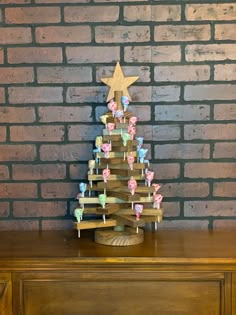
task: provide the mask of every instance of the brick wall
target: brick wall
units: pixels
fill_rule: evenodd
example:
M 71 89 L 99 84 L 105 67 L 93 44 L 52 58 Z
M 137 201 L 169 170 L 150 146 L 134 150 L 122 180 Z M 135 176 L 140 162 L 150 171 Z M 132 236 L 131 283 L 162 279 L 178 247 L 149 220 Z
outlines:
M 119 59 L 125 75 L 139 75 L 140 79 L 129 90 L 133 98 L 131 110 L 139 117 L 138 134 L 144 136 L 145 143 L 164 196 L 165 220 L 159 228 L 198 228 L 202 229 L 226 227 L 236 228 L 236 62 L 236 1 L 214 0 L 152 0 L 0 0 L 0 230 L 31 229 L 58 229 L 71 227 L 71 212 L 75 205 L 74 198 L 78 191 L 78 183 L 86 179 L 87 161 L 92 158 L 92 150 L 95 136 L 101 134 L 102 126 L 98 117 L 106 111 L 104 99 L 108 88 L 99 82 L 100 77 L 110 76 L 114 69 L 115 62 Z

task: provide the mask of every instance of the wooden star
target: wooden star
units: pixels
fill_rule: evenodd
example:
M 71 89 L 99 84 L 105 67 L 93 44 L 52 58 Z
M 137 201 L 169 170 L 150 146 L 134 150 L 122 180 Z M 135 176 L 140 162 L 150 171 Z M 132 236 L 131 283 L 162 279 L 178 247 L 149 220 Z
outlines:
M 131 101 L 131 98 L 128 92 L 128 87 L 135 82 L 139 78 L 138 76 L 124 77 L 122 70 L 118 61 L 117 63 L 112 77 L 106 78 L 101 78 L 101 81 L 110 87 L 106 101 L 110 101 L 113 97 L 114 99 L 114 92 L 117 91 L 122 91 L 124 96 L 127 96 Z

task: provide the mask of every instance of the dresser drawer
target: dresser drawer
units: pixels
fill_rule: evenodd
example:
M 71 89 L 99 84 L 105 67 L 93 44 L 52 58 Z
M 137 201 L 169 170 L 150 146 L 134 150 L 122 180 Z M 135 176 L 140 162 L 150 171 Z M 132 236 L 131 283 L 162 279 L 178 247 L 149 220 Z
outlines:
M 188 272 L 170 273 L 150 271 L 136 271 L 128 267 L 121 270 L 99 270 L 75 272 L 65 272 L 61 273 L 57 272 L 46 273 L 42 272 L 34 273 L 19 273 L 14 276 L 16 298 L 15 301 L 15 309 L 20 310 L 20 315 L 40 315 L 89 314 L 93 315 L 100 314 L 110 314 L 121 315 L 128 314 L 132 315 L 155 314 L 168 315 L 166 314 L 197 315 L 216 315 L 223 314 L 221 311 L 224 303 L 222 291 L 224 284 L 224 275 L 220 273 L 208 273 Z

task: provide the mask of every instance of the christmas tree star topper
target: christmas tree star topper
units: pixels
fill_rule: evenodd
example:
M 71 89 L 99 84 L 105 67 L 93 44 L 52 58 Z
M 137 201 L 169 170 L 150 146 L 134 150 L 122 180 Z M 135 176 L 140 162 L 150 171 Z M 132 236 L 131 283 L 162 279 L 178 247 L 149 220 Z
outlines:
M 124 77 L 122 70 L 118 61 L 117 63 L 112 77 L 106 78 L 101 78 L 101 81 L 110 87 L 107 98 L 107 101 L 110 101 L 113 97 L 114 99 L 114 92 L 117 91 L 122 91 L 124 96 L 127 96 L 131 101 L 131 98 L 128 92 L 128 87 L 136 81 L 137 81 L 139 77 L 138 76 Z

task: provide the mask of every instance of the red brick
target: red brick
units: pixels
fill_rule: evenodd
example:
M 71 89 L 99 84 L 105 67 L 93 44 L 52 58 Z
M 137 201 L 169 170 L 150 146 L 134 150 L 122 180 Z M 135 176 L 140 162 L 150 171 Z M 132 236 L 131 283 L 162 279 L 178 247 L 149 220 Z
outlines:
M 62 216 L 66 215 L 66 202 L 52 201 L 45 202 L 33 201 L 16 201 L 14 202 L 13 203 L 13 213 L 14 217 L 51 217 Z
M 234 104 L 215 104 L 214 107 L 214 119 L 217 120 L 236 120 L 236 103 Z
M 181 59 L 181 51 L 180 46 L 174 45 L 173 46 L 169 45 L 170 46 L 128 46 L 124 47 L 124 60 L 127 62 L 148 62 L 152 63 L 171 62 L 179 62 Z
M 8 144 L 10 145 L 0 145 L 0 153 L 1 151 L 0 157 L 0 161 L 31 161 L 35 160 L 36 156 L 36 150 L 35 145 L 28 144 L 16 145 L 12 145 Z
M 105 115 L 103 114 L 107 113 L 107 108 L 108 110 L 107 106 L 103 105 L 105 106 L 102 106 L 102 103 L 100 107 L 99 105 L 95 107 L 95 120 L 100 123 L 101 123 L 100 116 Z
M 166 230 L 171 229 L 178 230 L 207 230 L 208 228 L 209 223 L 208 220 L 179 220 L 180 219 L 176 220 L 166 221 L 165 220 L 161 222 L 162 223 L 158 225 L 158 229 L 161 230 Z
M 68 137 L 69 141 L 88 141 L 95 140 L 96 136 L 100 135 L 102 134 L 102 130 L 104 127 L 105 126 L 101 124 L 91 125 L 87 125 L 82 124 L 78 125 L 69 125 L 68 128 Z
M 35 115 L 35 111 L 33 107 L 9 107 L 2 106 L 4 107 L 0 107 L 0 123 L 25 123 L 34 122 L 36 118 Z
M 179 163 L 166 163 L 160 164 L 152 163 L 152 169 L 155 173 L 154 179 L 155 178 L 158 182 L 158 180 L 167 179 L 176 179 L 180 177 L 180 167 Z
M 134 116 L 136 116 L 140 122 L 143 121 L 150 121 L 151 117 L 151 106 L 147 105 L 132 105 L 131 103 L 131 107 L 130 105 L 129 110 L 131 110 Z
M 31 0 L 1 0 L 0 5 L 1 7 L 1 5 L 10 4 L 24 4 L 31 3 Z
M 185 86 L 184 95 L 184 99 L 187 101 L 192 101 L 215 100 L 229 100 L 236 99 L 236 85 L 230 84 L 214 84 L 202 85 L 198 84 L 200 85 L 187 85 Z
M 223 65 L 215 65 L 214 68 L 214 80 L 225 81 L 231 81 L 236 80 L 236 64 L 227 64 Z
M 236 182 L 217 182 L 219 183 L 214 183 L 213 188 L 213 195 L 219 197 L 231 197 L 235 198 L 236 196 Z
M 6 8 L 5 11 L 5 20 L 7 24 L 23 24 L 52 23 L 56 23 L 61 21 L 60 11 L 60 7 L 37 7 L 33 6 L 35 7 L 24 7 Z
M 73 216 L 74 215 L 74 211 L 77 206 L 78 208 L 78 201 L 76 200 L 72 200 L 71 202 L 70 200 L 69 206 L 70 208 L 69 213 Z
M 71 164 L 69 167 L 70 179 L 84 180 L 86 181 L 87 179 L 88 168 L 87 165 L 81 164 Z
M 0 126 L 0 142 L 5 142 L 6 140 L 6 127 L 4 126 Z
M 166 197 L 181 197 L 185 198 L 190 197 L 207 197 L 209 194 L 209 187 L 208 183 L 203 182 L 193 183 L 195 182 L 187 183 L 182 183 L 178 182 L 180 183 L 171 183 L 163 185 L 160 191 L 163 196 Z
M 203 24 L 205 25 L 163 25 L 155 26 L 154 29 L 154 39 L 156 42 L 163 41 L 172 41 L 176 42 L 178 41 L 182 42 L 193 41 L 197 40 L 198 41 L 204 41 L 209 40 L 211 36 L 210 29 L 210 25 L 207 25 Z
M 236 229 L 236 220 L 228 219 L 229 220 L 225 220 L 221 219 L 223 220 L 214 220 L 213 224 L 213 228 L 214 230 L 219 229 L 227 230 Z
M 114 62 L 118 60 L 120 60 L 120 47 L 114 46 L 115 47 L 91 46 L 82 46 L 80 47 L 66 47 L 67 64 L 68 63 L 90 63 L 103 62 L 101 63 L 107 62 Z
M 30 43 L 32 40 L 31 33 L 31 29 L 28 27 L 0 27 L 0 44 L 17 44 Z
M 0 165 L 0 180 L 5 180 L 9 179 L 9 172 L 8 167 L 4 165 Z
M 129 88 L 129 93 L 132 97 L 132 104 L 136 102 L 145 102 L 143 103 L 151 102 L 153 99 L 153 97 L 159 96 L 161 97 L 162 92 L 166 91 L 166 94 L 170 99 L 175 97 L 174 95 L 176 91 L 174 87 L 166 86 L 168 87 L 163 87 L 163 89 L 162 91 L 153 87 L 149 85 L 145 86 L 136 86 L 134 85 Z
M 148 5 L 134 5 L 132 6 L 125 6 L 124 9 L 124 20 L 131 22 L 149 21 L 157 22 L 176 21 L 180 21 L 181 19 L 181 6 L 179 5 L 152 5 L 154 6 Z
M 66 176 L 66 171 L 65 164 L 33 164 L 35 165 L 29 164 L 13 164 L 12 167 L 12 176 L 14 180 L 40 180 L 55 179 L 53 180 L 60 179 L 64 179 Z
M 0 103 L 5 103 L 5 92 L 4 88 L 1 88 L 0 86 Z
M 0 221 L 0 231 L 34 231 L 39 230 L 39 222 L 35 220 L 17 220 L 11 219 L 9 220 L 4 220 Z
M 204 45 L 196 44 L 194 45 L 187 45 L 185 50 L 186 58 L 187 61 L 211 61 L 230 60 L 235 60 L 236 58 L 236 45 L 234 44 L 210 44 Z
M 216 142 L 214 146 L 213 157 L 216 158 L 235 158 L 236 156 L 236 143 L 234 142 Z
M 164 210 L 164 217 L 176 217 L 180 215 L 180 206 L 179 202 L 165 202 L 165 200 L 162 204 L 162 206 Z
M 51 198 L 49 199 L 58 198 L 75 198 L 77 195 L 79 191 L 78 183 L 74 183 L 56 182 L 52 182 L 48 183 L 42 183 L 41 186 L 41 190 L 42 198 Z
M 200 162 L 202 163 L 185 163 L 185 165 L 184 176 L 190 178 L 236 178 L 236 163 L 228 163 L 230 162 L 224 163 L 216 163 L 212 162 L 204 163 Z
M 202 120 L 209 120 L 210 116 L 210 106 L 208 105 L 159 105 L 155 106 L 155 120 L 158 121 L 183 121 Z
M 147 154 L 145 158 L 150 161 L 151 157 L 152 158 L 151 154 L 152 156 L 151 149 L 151 144 L 147 143 L 145 143 L 144 147 L 146 147 L 144 148 L 148 150 Z
M 0 183 L 0 198 L 4 198 L 5 199 L 7 198 L 11 199 L 15 199 L 36 198 L 37 196 L 37 184 L 33 183 Z
M 180 127 L 176 125 L 139 125 L 138 123 L 137 128 L 137 135 L 140 136 L 144 137 L 145 140 L 149 141 L 168 141 L 179 140 L 180 138 Z
M 146 66 L 137 67 L 133 66 L 132 67 L 128 66 L 129 67 L 123 66 L 122 69 L 123 72 L 125 77 L 128 76 L 137 76 L 139 77 L 138 82 L 149 82 L 151 81 L 150 76 L 151 78 L 151 72 L 150 67 Z M 101 78 L 104 77 L 110 77 L 112 76 L 114 71 L 114 67 L 99 66 L 97 67 L 96 68 L 96 80 L 97 82 L 101 82 Z
M 184 128 L 184 136 L 185 140 L 193 140 L 198 139 L 203 140 L 201 139 L 210 140 L 235 140 L 236 134 L 236 125 L 234 124 L 201 124 L 197 125 L 186 125 Z
M 70 87 L 67 89 L 66 100 L 67 103 L 100 103 L 104 102 L 106 97 L 107 89 L 104 85 L 101 89 L 101 87 L 93 86 L 88 86 L 84 87 Z
M 39 142 L 43 141 L 46 142 L 63 141 L 64 139 L 64 127 L 59 125 L 55 126 L 47 126 L 43 125 L 41 126 L 11 126 L 10 129 L 10 137 L 11 141 L 16 142 L 18 141 L 23 142 L 31 141 L 35 142 Z
M 7 51 L 8 61 L 10 64 L 31 63 L 61 63 L 62 61 L 62 49 L 58 47 L 19 47 L 15 48 L 8 48 Z
M 70 218 L 70 220 L 66 219 L 62 220 L 55 220 L 49 219 L 51 220 L 42 220 L 42 230 L 72 230 L 74 226 L 73 227 L 73 222 Z
M 117 6 L 95 6 L 89 5 L 91 6 L 73 6 L 65 7 L 64 12 L 64 17 L 66 22 L 93 22 L 114 22 L 118 20 L 119 16 L 119 7 Z
M 4 52 L 3 48 L 0 48 L 0 64 L 3 64 L 4 62 Z
M 62 93 L 63 92 L 62 87 L 10 87 L 9 90 L 9 102 L 14 104 L 27 103 L 59 103 L 63 102 L 63 98 Z
M 40 157 L 42 161 L 87 161 L 92 158 L 92 144 L 80 143 L 78 144 L 56 145 L 41 145 L 40 150 Z
M 67 106 L 66 108 L 62 106 L 42 106 L 44 107 L 39 107 L 38 111 L 39 113 L 39 118 L 40 122 L 91 122 L 92 120 L 92 107 L 90 106 L 73 106 L 75 107 Z
M 95 39 L 96 43 L 114 43 L 141 42 L 146 42 L 150 40 L 150 30 L 149 26 L 140 26 L 136 25 L 138 26 L 96 26 L 95 29 Z
M 153 86 L 152 89 L 152 101 L 155 102 L 172 102 L 179 101 L 180 97 L 180 86 L 174 85 L 170 85 L 166 86 Z M 145 99 L 142 100 L 145 101 Z
M 155 5 L 151 6 L 151 20 L 149 21 L 157 22 L 161 22 L 180 21 L 181 19 L 181 6 L 179 5 Z
M 89 26 L 79 25 L 81 26 L 55 26 L 41 27 L 37 27 L 35 32 L 36 36 L 36 42 L 39 43 L 87 43 L 91 41 L 91 30 Z
M 9 202 L 5 202 L 4 201 L 0 202 L 0 216 L 1 218 L 6 217 L 8 217 L 10 212 L 10 209 Z
M 78 67 L 69 66 L 71 67 L 41 67 L 37 69 L 37 79 L 39 83 L 85 83 L 92 82 L 92 71 L 91 67 L 82 67 L 76 66 Z
M 218 40 L 236 40 L 236 24 L 216 24 L 215 27 L 215 39 Z
M 236 215 L 235 202 L 233 201 L 228 201 L 226 200 L 222 201 L 218 200 L 216 201 L 212 201 L 206 200 L 208 201 L 188 201 L 184 202 L 184 215 L 188 217 L 197 217 L 202 216 L 200 217 L 209 216 L 231 216 Z
M 5 84 L 24 83 L 30 83 L 34 81 L 34 72 L 32 67 L 20 67 L 22 68 L 16 67 L 2 67 L 0 73 L 0 84 Z
M 176 82 L 183 81 L 205 81 L 209 80 L 210 76 L 210 67 L 207 65 L 184 65 L 182 66 L 158 66 L 154 67 L 154 80 L 159 82 L 163 81 L 165 82 L 178 81 Z
M 210 157 L 210 148 L 208 144 L 183 143 L 177 144 L 170 144 L 156 145 L 155 148 L 155 158 L 162 159 L 197 159 L 195 158 L 202 159 L 206 159 Z
M 186 4 L 186 9 L 185 11 L 186 19 L 190 21 L 203 20 L 209 21 L 210 20 L 235 20 L 236 12 L 236 4 L 234 3 L 226 3 L 212 4 L 208 3 L 204 4 L 200 3 L 202 4 Z

